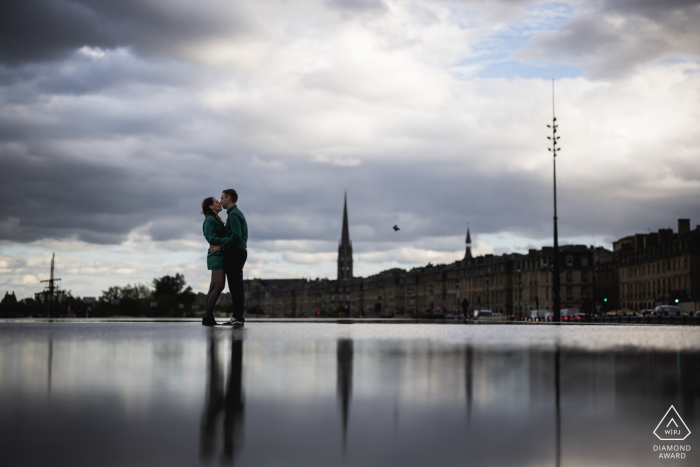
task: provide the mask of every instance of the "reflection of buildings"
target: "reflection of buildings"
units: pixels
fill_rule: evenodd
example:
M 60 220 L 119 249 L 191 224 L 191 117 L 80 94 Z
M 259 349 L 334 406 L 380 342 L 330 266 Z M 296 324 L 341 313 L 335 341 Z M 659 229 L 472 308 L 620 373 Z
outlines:
M 474 309 L 479 307 L 509 314 L 525 315 L 532 309 L 553 309 L 552 285 L 553 248 L 530 249 L 527 254 L 513 254 L 472 256 L 470 231 L 467 235 L 467 245 L 464 258 L 451 264 L 429 265 L 410 270 L 390 269 L 365 278 L 353 276 L 352 252 L 345 201 L 341 239 L 338 252 L 338 280 L 311 280 L 299 279 L 277 280 L 250 279 L 245 281 L 247 307 L 259 307 L 267 314 L 312 316 L 322 311 L 347 312 L 352 316 L 368 316 L 434 312 L 461 314 L 461 302 L 466 298 Z M 663 229 L 656 233 L 626 237 L 614 243 L 614 253 L 604 248 L 582 245 L 565 245 L 560 247 L 561 307 L 595 311 L 595 302 L 600 302 L 603 311 L 623 307 L 635 309 L 649 308 L 663 300 L 700 301 L 700 227 L 691 232 L 688 219 L 680 219 L 678 234 Z
M 353 359 L 354 353 L 352 339 L 339 339 L 337 343 L 337 386 L 338 396 L 340 399 L 342 415 L 342 436 L 343 454 L 345 454 L 347 445 L 347 432 L 349 417 L 350 402 L 352 394 Z
M 243 341 L 234 336 L 231 342 L 231 353 L 230 370 L 225 388 L 223 382 L 223 368 L 219 360 L 219 341 L 213 332 L 209 337 L 209 361 L 207 387 L 207 396 L 200 429 L 200 456 L 205 459 L 209 459 L 214 456 L 216 449 L 216 438 L 218 421 L 223 412 L 223 447 L 222 460 L 229 463 L 233 463 L 234 455 L 241 447 L 243 441 L 244 419 L 244 402 L 242 384 L 242 371 Z

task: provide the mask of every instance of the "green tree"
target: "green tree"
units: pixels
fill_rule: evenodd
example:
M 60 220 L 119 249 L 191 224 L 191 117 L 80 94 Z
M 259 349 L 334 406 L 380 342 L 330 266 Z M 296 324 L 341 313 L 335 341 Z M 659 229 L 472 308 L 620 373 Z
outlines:
M 195 299 L 195 295 L 191 287 L 186 285 L 185 276 L 177 272 L 174 276 L 168 275 L 153 279 L 154 298 L 158 303 L 158 314 L 180 315 L 184 314 L 187 310 L 191 311 L 191 306 Z M 183 305 L 182 309 L 179 305 Z
M 154 294 L 157 296 L 168 296 L 177 295 L 183 292 L 191 291 L 190 287 L 185 288 L 186 283 L 184 275 L 178 273 L 174 276 L 167 275 L 159 278 L 155 278 L 153 281 Z

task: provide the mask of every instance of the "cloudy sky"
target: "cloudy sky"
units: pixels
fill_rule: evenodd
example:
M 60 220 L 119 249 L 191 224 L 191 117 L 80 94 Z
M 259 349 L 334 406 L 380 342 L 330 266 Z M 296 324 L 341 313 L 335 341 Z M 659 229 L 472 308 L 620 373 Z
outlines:
M 558 158 L 559 225 L 562 242 L 604 245 L 629 234 L 673 226 L 680 216 L 700 224 L 700 0 L 489 1 L 299 0 L 22 0 L 5 5 L 0 20 L 0 294 L 14 290 L 21 298 L 39 291 L 54 250 L 62 286 L 80 296 L 98 296 L 107 286 L 149 282 L 155 277 L 181 271 L 195 290 L 205 291 L 209 280 L 199 203 L 229 187 L 236 188 L 251 231 L 246 277 L 335 277 L 335 263 L 341 231 L 343 194 L 346 189 L 356 275 L 460 259 L 468 221 L 477 253 L 499 254 L 552 244 L 552 164 L 546 138 L 552 115 L 552 78 L 563 151 Z

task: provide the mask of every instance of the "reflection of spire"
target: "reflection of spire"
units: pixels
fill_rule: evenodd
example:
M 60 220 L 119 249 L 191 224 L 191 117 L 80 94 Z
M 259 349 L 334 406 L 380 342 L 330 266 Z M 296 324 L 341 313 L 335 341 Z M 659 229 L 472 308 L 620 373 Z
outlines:
M 347 442 L 347 429 L 349 417 L 349 411 L 352 389 L 353 357 L 353 341 L 350 339 L 339 339 L 337 345 L 337 374 L 338 394 L 341 400 L 343 440 L 342 438 L 343 452 L 343 457 L 345 457 Z
M 466 364 L 465 371 L 466 380 L 465 383 L 467 403 L 467 410 L 468 424 L 470 423 L 473 395 L 473 350 L 471 346 L 466 347 L 465 364 Z
M 467 230 L 466 241 L 466 249 L 464 259 L 468 259 L 472 258 L 471 247 L 471 240 L 469 226 Z

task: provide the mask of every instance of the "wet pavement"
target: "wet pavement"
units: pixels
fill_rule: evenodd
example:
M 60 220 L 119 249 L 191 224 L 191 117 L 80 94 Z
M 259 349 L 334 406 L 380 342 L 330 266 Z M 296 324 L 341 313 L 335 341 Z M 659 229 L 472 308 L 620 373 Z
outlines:
M 204 328 L 196 322 L 109 321 L 69 322 L 0 322 L 0 447 L 1 465 L 140 466 L 240 465 L 257 466 L 497 466 L 678 465 L 699 465 L 696 423 L 700 412 L 700 328 L 684 326 L 541 326 L 283 322 L 249 322 L 244 329 Z M 692 434 L 681 441 L 660 441 L 653 432 L 672 404 Z M 685 458 L 659 459 L 659 446 L 670 446 Z

